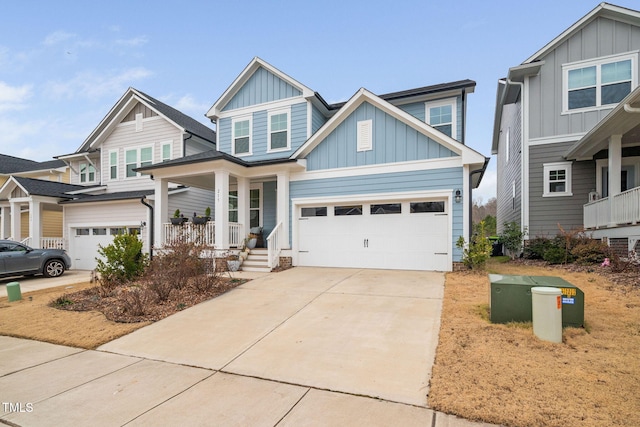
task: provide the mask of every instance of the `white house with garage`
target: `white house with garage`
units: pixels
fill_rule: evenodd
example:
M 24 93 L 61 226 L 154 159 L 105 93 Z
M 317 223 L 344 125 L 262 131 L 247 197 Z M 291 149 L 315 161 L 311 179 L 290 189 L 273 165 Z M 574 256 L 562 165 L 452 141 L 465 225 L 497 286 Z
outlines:
M 143 241 L 147 251 L 151 250 L 153 238 L 152 231 L 154 182 L 151 176 L 136 172 L 137 168 L 143 167 L 208 151 L 215 148 L 215 132 L 211 129 L 160 101 L 134 88 L 129 88 L 82 144 L 74 153 L 56 156 L 70 168 L 70 182 L 65 188 L 57 189 L 58 202 L 63 211 L 63 238 L 75 269 L 95 269 L 99 245 L 109 245 L 115 235 L 122 233 L 137 233 Z M 184 210 L 184 215 L 203 214 L 208 200 L 213 199 L 213 194 L 197 187 L 187 188 L 178 184 L 168 183 L 168 203 L 163 204 L 164 211 L 156 213 L 165 220 L 178 206 Z
M 153 188 L 154 218 L 154 247 L 160 247 L 170 240 L 176 226 L 169 225 L 169 212 L 176 207 L 191 212 L 171 198 L 176 188 L 198 189 L 205 193 L 204 205 L 211 206 L 213 214 L 208 224 L 210 243 L 219 255 L 240 247 L 251 230 L 260 235 L 271 268 L 286 260 L 296 266 L 315 266 L 449 271 L 462 257 L 455 244 L 460 236 L 470 239 L 472 189 L 478 187 L 489 159 L 465 145 L 467 95 L 474 92 L 475 81 L 465 80 L 377 95 L 362 87 L 346 103 L 328 104 L 318 93 L 259 58 L 254 58 L 205 114 L 216 124 L 217 146 L 191 154 L 178 151 L 185 135 L 172 137 L 173 159 L 161 159 L 165 137 L 153 141 L 154 162 L 143 154 L 145 143 L 140 142 L 135 166 L 127 161 L 130 148 L 118 147 L 117 182 L 144 182 L 141 192 Z M 117 145 L 115 136 L 103 140 L 98 129 L 79 151 L 68 158 L 77 172 L 101 160 L 100 179 L 111 181 L 111 152 Z M 65 202 L 68 231 L 94 234 L 93 221 L 73 210 L 81 201 Z M 94 212 L 104 212 L 99 228 L 112 224 L 119 201 L 110 200 L 110 209 L 100 210 L 98 202 Z M 131 210 L 138 210 L 142 219 L 145 207 L 137 201 L 129 201 Z M 133 122 L 125 131 L 134 133 L 137 125 Z M 102 145 L 99 154 L 93 154 L 92 147 Z

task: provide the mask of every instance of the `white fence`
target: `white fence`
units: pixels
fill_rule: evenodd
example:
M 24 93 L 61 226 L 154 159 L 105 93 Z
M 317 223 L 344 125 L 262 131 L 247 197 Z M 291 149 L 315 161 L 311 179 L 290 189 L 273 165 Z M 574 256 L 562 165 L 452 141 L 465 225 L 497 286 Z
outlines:
M 281 221 L 272 231 L 267 238 L 268 260 L 268 264 L 269 268 L 273 269 L 279 265 L 279 258 L 282 246 L 282 232 L 283 226 Z
M 163 237 L 162 246 L 172 245 L 181 242 L 191 242 L 211 247 L 215 247 L 215 221 L 209 221 L 204 224 L 195 224 L 191 222 L 187 222 L 182 225 L 173 225 L 170 223 L 164 223 Z M 244 241 L 242 224 L 236 223 L 229 223 L 229 247 L 240 247 Z
M 620 225 L 637 224 L 640 220 L 640 186 L 616 195 L 611 198 L 604 198 L 584 205 L 584 228 L 591 229 Z M 613 209 L 611 208 L 610 203 L 613 203 Z

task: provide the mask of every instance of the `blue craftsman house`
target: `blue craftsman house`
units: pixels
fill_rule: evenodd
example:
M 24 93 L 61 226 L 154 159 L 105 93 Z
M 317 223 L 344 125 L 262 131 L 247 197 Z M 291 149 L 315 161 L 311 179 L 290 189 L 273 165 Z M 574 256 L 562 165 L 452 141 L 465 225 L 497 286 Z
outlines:
M 469 237 L 471 193 L 479 184 L 489 159 L 464 144 L 467 95 L 475 90 L 475 82 L 466 80 L 377 95 L 362 87 L 346 102 L 330 105 L 316 92 L 259 58 L 254 58 L 206 113 L 217 128 L 216 149 L 139 168 L 138 173 L 152 175 L 154 184 L 154 247 L 162 247 L 175 232 L 167 216 L 169 183 L 209 190 L 214 198 L 203 203 L 212 207 L 209 238 L 218 255 L 240 247 L 251 230 L 260 234 L 259 244 L 268 256 L 265 263 L 270 269 L 285 261 L 300 266 L 315 266 L 449 271 L 462 257 L 455 244 L 460 236 Z

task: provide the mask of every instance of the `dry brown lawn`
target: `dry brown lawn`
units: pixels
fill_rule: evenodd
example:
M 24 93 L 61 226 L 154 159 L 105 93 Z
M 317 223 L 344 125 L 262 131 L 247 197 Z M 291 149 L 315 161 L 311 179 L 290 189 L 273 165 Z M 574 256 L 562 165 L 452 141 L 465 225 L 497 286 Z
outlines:
M 107 320 L 102 313 L 96 311 L 78 312 L 61 310 L 47 306 L 51 301 L 62 295 L 95 286 L 96 285 L 87 283 L 79 285 L 74 285 L 72 289 L 67 286 L 45 289 L 23 294 L 23 299 L 9 303 L 7 297 L 0 298 L 0 335 L 32 339 L 64 345 L 89 349 L 94 349 L 103 344 L 149 324 L 151 322 L 129 323 L 118 323 Z
M 440 336 L 428 399 L 431 408 L 470 419 L 511 426 L 640 426 L 640 289 L 615 283 L 595 273 L 577 272 L 542 267 L 492 263 L 487 267 L 490 273 L 560 276 L 585 292 L 585 328 L 564 328 L 562 345 L 544 342 L 533 336 L 531 324 L 493 324 L 488 321 L 489 280 L 486 273 L 451 273 L 447 275 Z

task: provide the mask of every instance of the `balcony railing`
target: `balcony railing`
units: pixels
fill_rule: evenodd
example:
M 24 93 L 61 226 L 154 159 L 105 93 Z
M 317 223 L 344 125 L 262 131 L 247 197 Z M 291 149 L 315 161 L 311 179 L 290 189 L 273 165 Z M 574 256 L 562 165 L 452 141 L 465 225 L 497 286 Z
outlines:
M 268 264 L 269 268 L 273 269 L 279 265 L 279 256 L 281 251 L 282 245 L 282 235 L 283 225 L 281 221 L 272 231 L 267 238 L 268 260 Z
M 584 205 L 584 227 L 588 229 L 634 224 L 640 223 L 640 187 L 636 187 L 611 197 L 604 198 Z M 613 208 L 609 205 L 613 202 Z
M 172 245 L 181 242 L 190 242 L 211 247 L 215 247 L 215 221 L 209 221 L 204 224 L 194 224 L 191 222 L 187 222 L 182 225 L 173 225 L 170 223 L 163 224 L 164 228 L 162 246 Z M 243 241 L 243 229 L 242 224 L 229 222 L 229 247 L 239 247 Z

